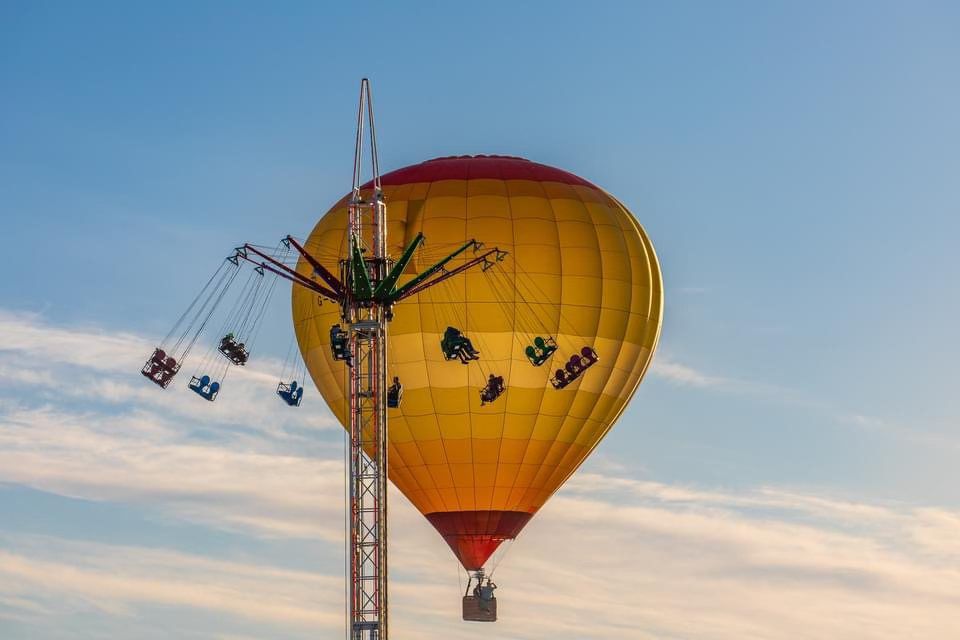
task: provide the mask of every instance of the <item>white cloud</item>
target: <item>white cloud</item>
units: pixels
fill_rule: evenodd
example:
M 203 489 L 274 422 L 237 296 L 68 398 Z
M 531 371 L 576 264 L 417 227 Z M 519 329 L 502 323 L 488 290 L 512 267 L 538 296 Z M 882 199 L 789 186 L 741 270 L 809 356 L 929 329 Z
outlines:
M 397 637 L 473 639 L 495 635 L 510 638 L 699 638 L 723 640 L 748 637 L 771 639 L 816 638 L 886 639 L 951 637 L 960 630 L 956 612 L 960 582 L 956 561 L 943 562 L 954 553 L 957 513 L 891 508 L 767 490 L 735 494 L 598 476 L 555 497 L 515 545 L 498 571 L 501 621 L 493 628 L 458 621 L 459 593 L 453 560 L 437 535 L 396 495 L 393 503 L 392 584 L 393 628 Z M 135 629 L 137 607 L 147 604 L 220 611 L 234 619 L 251 618 L 275 624 L 279 636 L 307 631 L 334 638 L 343 604 L 339 566 L 317 571 L 278 569 L 261 563 L 217 561 L 163 550 L 42 539 L 25 541 L 12 539 L 2 546 L 16 549 L 0 553 L 0 592 L 8 600 L 36 601 L 47 610 L 89 608 L 104 616 L 124 616 Z M 754 505 L 785 507 L 790 513 L 757 513 Z M 916 544 L 918 532 L 942 525 L 940 532 Z
M 629 478 L 609 464 L 602 473 L 580 473 L 548 504 L 513 546 L 498 570 L 501 621 L 494 627 L 460 623 L 456 564 L 441 538 L 394 490 L 391 509 L 392 613 L 394 637 L 470 639 L 491 636 L 519 639 L 693 638 L 709 640 L 825 638 L 850 639 L 942 638 L 960 635 L 960 546 L 960 513 L 940 507 L 866 503 L 816 492 L 767 487 L 737 491 L 675 485 Z M 84 330 L 85 356 L 66 358 L 42 346 L 48 329 L 61 346 L 75 343 L 69 330 L 48 326 L 35 317 L 0 315 L 0 336 L 10 327 L 15 338 L 0 338 L 0 481 L 79 498 L 133 504 L 162 516 L 227 530 L 261 541 L 314 541 L 318 548 L 342 550 L 343 483 L 340 441 L 327 414 L 318 408 L 313 429 L 298 430 L 296 417 L 276 420 L 277 410 L 257 406 L 261 399 L 224 403 L 216 414 L 208 404 L 135 384 L 145 341 Z M 138 638 L 143 608 L 158 605 L 179 613 L 212 612 L 231 622 L 250 620 L 273 630 L 263 637 L 339 636 L 343 606 L 341 564 L 281 568 L 263 558 L 244 556 L 215 560 L 180 551 L 4 532 L 0 519 L 0 619 L 27 626 L 78 612 L 102 620 L 122 619 L 129 636 Z M 677 364 L 659 375 L 707 387 L 718 380 Z M 71 375 L 70 391 L 59 395 L 36 389 L 36 383 L 65 376 Z M 252 394 L 272 377 L 254 372 L 236 378 Z M 232 625 L 217 637 L 258 637 Z M 96 367 L 86 362 L 90 353 L 104 357 Z M 200 424 L 215 435 L 195 434 Z
M 796 392 L 766 383 L 720 376 L 707 373 L 697 368 L 679 362 L 660 351 L 654 359 L 650 371 L 653 376 L 679 386 L 691 387 L 743 394 L 748 393 L 776 396 L 786 400 L 796 401 Z
M 341 461 L 326 455 L 325 459 L 284 453 L 273 443 L 261 439 L 251 440 L 240 437 L 209 444 L 186 441 L 173 423 L 145 410 L 116 416 L 93 413 L 73 414 L 46 408 L 0 412 L 0 481 L 11 482 L 70 496 L 101 500 L 146 501 L 161 509 L 217 527 L 255 529 L 267 535 L 319 536 L 328 539 L 338 537 L 339 531 L 323 525 L 330 518 L 318 519 L 322 509 L 334 506 L 342 494 Z
M 253 358 L 247 367 L 232 367 L 229 380 L 221 391 L 223 401 L 211 403 L 202 400 L 185 388 L 190 373 L 184 370 L 168 389 L 162 390 L 141 377 L 138 372 L 154 347 L 152 339 L 127 333 L 109 333 L 93 329 L 69 329 L 50 325 L 37 315 L 11 313 L 0 310 L 0 382 L 28 386 L 32 397 L 58 402 L 66 395 L 76 399 L 88 399 L 115 404 L 120 408 L 127 406 L 152 408 L 164 415 L 206 424 L 230 424 L 276 432 L 285 427 L 338 428 L 336 421 L 325 408 L 319 394 L 308 394 L 300 408 L 285 411 L 274 391 L 281 374 L 282 364 L 269 358 Z
M 334 600 L 342 589 L 339 579 L 303 571 L 283 570 L 261 564 L 215 561 L 193 555 L 163 550 L 71 541 L 43 537 L 24 540 L 7 540 L 5 545 L 26 546 L 27 552 L 0 551 L 0 593 L 9 593 L 7 603 L 28 602 L 25 614 L 35 611 L 44 615 L 77 611 L 99 612 L 104 615 L 134 618 L 136 605 L 150 604 L 216 611 L 235 617 L 270 622 L 284 627 L 326 629 L 341 627 L 343 621 L 337 611 L 316 606 L 318 602 Z M 262 597 L 265 590 L 269 591 L 271 598 Z
M 673 361 L 660 353 L 655 359 L 651 367 L 651 373 L 655 376 L 671 382 L 698 387 L 719 387 L 727 384 L 727 379 L 708 375 L 693 368 Z

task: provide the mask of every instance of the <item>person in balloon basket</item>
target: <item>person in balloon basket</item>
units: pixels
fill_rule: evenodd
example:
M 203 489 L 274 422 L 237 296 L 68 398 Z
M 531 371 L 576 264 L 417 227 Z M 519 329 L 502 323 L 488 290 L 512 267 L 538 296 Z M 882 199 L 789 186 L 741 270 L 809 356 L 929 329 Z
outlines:
M 487 578 L 485 585 L 479 580 L 473 591 L 473 595 L 478 598 L 478 602 L 480 609 L 490 612 L 491 603 L 494 599 L 494 592 L 497 586 L 490 578 Z

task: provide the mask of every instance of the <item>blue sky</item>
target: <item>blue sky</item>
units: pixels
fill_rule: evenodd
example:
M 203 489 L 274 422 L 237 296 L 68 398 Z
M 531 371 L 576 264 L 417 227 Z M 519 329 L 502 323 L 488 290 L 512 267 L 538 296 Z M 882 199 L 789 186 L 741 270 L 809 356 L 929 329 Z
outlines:
M 661 257 L 666 289 L 665 329 L 655 366 L 626 414 L 573 483 L 544 509 L 501 566 L 505 638 L 623 637 L 621 628 L 597 622 L 617 615 L 637 638 L 945 637 L 955 610 L 960 560 L 960 406 L 957 367 L 960 104 L 960 10 L 955 3 L 448 3 L 362 4 L 205 2 L 169 4 L 0 2 L 0 215 L 5 252 L 0 304 L 0 631 L 4 638 L 118 637 L 197 638 L 337 637 L 340 621 L 340 433 L 313 397 L 294 418 L 262 390 L 286 352 L 290 331 L 281 303 L 270 314 L 261 367 L 236 380 L 245 400 L 205 413 L 185 396 L 162 397 L 136 380 L 136 367 L 226 251 L 242 241 L 271 242 L 286 233 L 302 236 L 348 186 L 358 79 L 373 80 L 382 166 L 387 170 L 449 153 L 515 154 L 572 171 L 618 195 L 645 225 Z M 479 630 L 456 623 L 456 568 L 438 537 L 397 497 L 395 616 L 406 637 L 478 638 Z M 599 590 L 590 603 L 577 600 L 574 576 Z M 600 583 L 590 570 L 628 566 Z M 799 603 L 819 615 L 793 619 Z M 595 532 L 584 513 L 608 523 Z

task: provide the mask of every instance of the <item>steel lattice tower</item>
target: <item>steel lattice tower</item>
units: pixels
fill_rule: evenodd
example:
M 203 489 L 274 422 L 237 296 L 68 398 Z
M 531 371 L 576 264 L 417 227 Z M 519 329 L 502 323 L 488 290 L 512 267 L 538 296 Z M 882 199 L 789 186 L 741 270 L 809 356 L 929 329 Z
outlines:
M 387 381 L 386 358 L 388 306 L 374 300 L 361 300 L 349 293 L 342 302 L 342 318 L 349 327 L 350 348 L 353 366 L 348 367 L 348 393 L 350 446 L 349 457 L 349 631 L 351 640 L 386 640 L 388 636 L 387 487 L 387 462 L 388 440 L 386 396 Z M 387 275 L 386 207 L 381 190 L 372 101 L 368 79 L 362 79 L 358 113 L 352 195 L 348 205 L 350 245 L 353 256 L 365 263 L 371 280 L 381 283 Z M 371 166 L 373 175 L 372 192 L 365 201 L 360 190 L 365 116 L 369 127 Z M 356 266 L 354 260 L 348 259 L 341 264 L 345 272 Z M 365 224 L 370 226 L 370 246 L 366 246 L 364 239 Z M 343 282 L 356 281 L 354 273 L 343 273 Z
M 380 176 L 370 83 L 365 77 L 361 82 L 353 171 L 352 192 L 348 202 L 347 254 L 339 259 L 339 279 L 304 246 L 289 234 L 281 240 L 284 247 L 300 253 L 300 264 L 310 269 L 292 268 L 276 253 L 272 255 L 247 242 L 226 259 L 236 267 L 242 260 L 253 264 L 261 276 L 268 272 L 316 294 L 319 300 L 337 303 L 345 330 L 338 324 L 331 328 L 331 345 L 334 360 L 346 360 L 348 381 L 346 388 L 349 439 L 348 483 L 349 493 L 348 572 L 348 640 L 388 640 L 387 480 L 388 444 L 387 328 L 395 304 L 476 266 L 486 271 L 508 255 L 496 247 L 480 253 L 483 244 L 471 238 L 436 263 L 401 284 L 400 279 L 425 239 L 419 231 L 394 262 L 387 252 L 387 209 Z M 204 319 L 186 349 L 175 359 L 158 347 L 142 369 L 143 374 L 165 389 L 179 369 L 181 362 L 207 323 Z M 363 193 L 361 186 L 365 123 L 368 128 L 372 179 Z M 225 275 L 203 302 L 200 313 L 212 314 L 232 279 L 223 286 Z M 472 248 L 473 256 L 464 256 L 463 263 L 449 270 L 446 266 Z M 399 408 L 400 384 L 396 377 L 393 406 Z

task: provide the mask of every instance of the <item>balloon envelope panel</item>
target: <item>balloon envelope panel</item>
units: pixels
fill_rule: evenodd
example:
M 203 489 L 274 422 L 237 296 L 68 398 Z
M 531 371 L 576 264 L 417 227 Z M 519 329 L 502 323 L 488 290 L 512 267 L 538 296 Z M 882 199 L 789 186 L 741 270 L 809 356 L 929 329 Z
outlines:
M 400 280 L 402 284 L 473 238 L 509 254 L 486 271 L 477 267 L 397 303 L 389 328 L 388 379 L 398 377 L 404 388 L 401 407 L 389 409 L 389 477 L 441 533 L 467 569 L 478 569 L 503 540 L 512 538 L 581 463 L 620 415 L 647 369 L 656 346 L 662 318 L 662 285 L 658 262 L 648 236 L 623 205 L 607 193 L 573 174 L 518 158 L 494 156 L 438 158 L 383 175 L 382 183 L 388 210 L 388 247 L 395 259 L 420 231 L 427 238 Z M 328 329 L 339 320 L 339 308 L 296 286 L 293 292 L 293 318 L 300 349 L 314 382 L 341 423 L 347 422 L 344 363 L 332 360 Z M 346 254 L 347 197 L 326 213 L 306 240 L 306 249 L 337 274 L 337 258 Z M 440 343 L 447 326 L 458 328 L 481 354 L 467 365 L 445 358 Z M 586 346 L 597 352 L 597 361 L 566 387 L 556 390 L 549 379 Z M 553 339 L 557 348 L 541 366 L 533 365 L 526 352 L 536 338 Z M 492 403 L 481 404 L 480 393 L 491 375 L 502 376 L 507 390 Z M 446 265 L 451 270 L 475 256 L 470 250 Z M 309 276 L 312 269 L 301 260 L 297 270 Z

